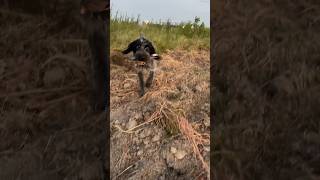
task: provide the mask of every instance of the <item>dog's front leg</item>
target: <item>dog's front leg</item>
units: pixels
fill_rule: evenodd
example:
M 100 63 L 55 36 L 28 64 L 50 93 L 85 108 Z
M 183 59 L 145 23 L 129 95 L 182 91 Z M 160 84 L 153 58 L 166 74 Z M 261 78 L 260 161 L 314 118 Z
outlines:
M 154 76 L 154 72 L 152 69 L 149 73 L 148 79 L 146 81 L 146 86 L 147 88 L 151 87 L 153 80 Z
M 153 58 L 150 58 L 150 61 L 148 66 L 149 74 L 149 75 L 146 81 L 146 86 L 147 88 L 151 87 L 154 77 L 154 73 L 156 66 L 156 64 Z
M 143 72 L 140 70 L 138 73 L 139 82 L 140 90 L 140 97 L 142 97 L 143 96 L 145 92 L 144 91 L 144 83 Z

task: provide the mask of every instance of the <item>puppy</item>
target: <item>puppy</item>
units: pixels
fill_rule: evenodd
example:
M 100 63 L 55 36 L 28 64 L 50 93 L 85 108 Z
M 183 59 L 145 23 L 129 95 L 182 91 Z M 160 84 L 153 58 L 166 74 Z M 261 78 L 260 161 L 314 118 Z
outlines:
M 144 65 L 137 65 L 137 68 L 136 68 L 138 76 L 140 89 L 140 97 L 142 97 L 145 93 L 145 87 L 149 88 L 152 84 L 152 83 L 154 76 L 155 64 L 154 60 L 159 60 L 161 59 L 159 55 L 157 54 L 153 45 L 151 42 L 142 36 L 140 36 L 140 38 L 134 41 L 129 44 L 126 50 L 122 51 L 123 54 L 127 54 L 131 52 L 133 52 L 133 56 L 130 60 L 136 61 L 140 61 Z M 149 75 L 145 84 L 144 80 L 143 75 L 143 70 L 146 69 L 149 73 Z

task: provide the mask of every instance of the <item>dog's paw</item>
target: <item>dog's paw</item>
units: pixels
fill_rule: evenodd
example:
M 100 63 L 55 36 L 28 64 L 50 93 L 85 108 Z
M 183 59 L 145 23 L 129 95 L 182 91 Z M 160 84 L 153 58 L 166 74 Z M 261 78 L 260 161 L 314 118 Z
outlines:
M 140 97 L 143 97 L 145 93 L 144 91 L 140 91 L 139 93 Z

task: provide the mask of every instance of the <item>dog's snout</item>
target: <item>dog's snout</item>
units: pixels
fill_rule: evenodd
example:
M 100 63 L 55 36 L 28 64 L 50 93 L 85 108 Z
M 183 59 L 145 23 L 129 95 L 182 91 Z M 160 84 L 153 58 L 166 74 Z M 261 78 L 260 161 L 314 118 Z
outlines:
M 149 54 L 148 53 L 145 49 L 141 48 L 137 51 L 136 51 L 135 55 L 133 56 L 135 56 L 135 60 L 144 61 L 145 61 L 149 58 Z

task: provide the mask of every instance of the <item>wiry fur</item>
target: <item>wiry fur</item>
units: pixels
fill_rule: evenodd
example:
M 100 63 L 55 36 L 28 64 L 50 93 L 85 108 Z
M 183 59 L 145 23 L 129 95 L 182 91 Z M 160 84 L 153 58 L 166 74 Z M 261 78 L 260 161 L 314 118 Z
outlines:
M 140 38 L 134 41 L 129 44 L 126 50 L 122 51 L 123 54 L 127 54 L 131 52 L 132 51 L 134 56 L 133 56 L 132 60 L 137 61 L 141 61 L 145 63 L 142 65 L 136 65 L 136 68 L 138 76 L 140 89 L 140 96 L 143 96 L 145 93 L 145 87 L 149 88 L 152 84 L 152 82 L 154 78 L 154 72 L 156 64 L 153 60 L 159 60 L 160 58 L 156 53 L 155 49 L 152 43 L 148 40 L 141 36 Z M 149 75 L 145 83 L 144 81 L 143 70 L 147 70 L 149 73 Z

